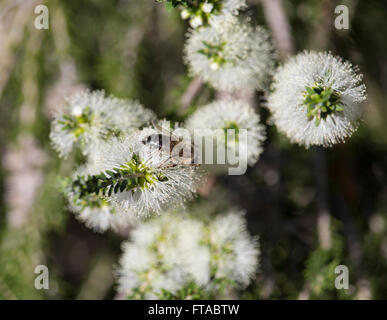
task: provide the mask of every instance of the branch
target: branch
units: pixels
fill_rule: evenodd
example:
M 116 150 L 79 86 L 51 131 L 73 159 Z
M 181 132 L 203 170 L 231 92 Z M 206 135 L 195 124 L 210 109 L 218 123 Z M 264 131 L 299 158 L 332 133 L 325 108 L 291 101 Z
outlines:
M 331 218 L 330 215 L 328 201 L 328 189 L 327 172 L 326 155 L 325 151 L 321 147 L 317 147 L 314 151 L 313 156 L 313 160 L 316 183 L 316 187 L 318 191 L 317 198 L 318 209 L 317 224 L 317 228 L 319 243 L 322 248 L 328 250 L 332 248 L 332 243 L 330 225 Z
M 195 98 L 199 93 L 203 87 L 203 83 L 201 79 L 197 77 L 193 79 L 189 85 L 181 98 L 179 111 L 177 112 L 181 115 L 183 114 L 192 103 Z
M 293 39 L 291 35 L 291 28 L 285 12 L 281 2 L 281 0 L 260 0 L 263 6 L 264 14 L 267 21 L 268 25 L 271 30 L 273 34 L 274 40 L 278 49 L 280 56 L 282 60 L 294 52 L 294 43 Z

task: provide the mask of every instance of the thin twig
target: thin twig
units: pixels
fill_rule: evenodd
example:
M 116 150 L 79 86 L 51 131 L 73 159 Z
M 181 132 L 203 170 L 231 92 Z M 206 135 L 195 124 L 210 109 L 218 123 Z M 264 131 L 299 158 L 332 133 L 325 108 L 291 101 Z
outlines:
M 201 79 L 197 77 L 191 81 L 191 82 L 184 93 L 181 98 L 179 111 L 177 112 L 181 115 L 185 113 L 185 112 L 189 107 L 192 103 L 195 98 L 199 93 L 203 87 L 203 83 Z
M 272 31 L 275 43 L 280 55 L 280 58 L 283 60 L 289 55 L 294 52 L 294 43 L 293 39 L 291 35 L 291 28 L 282 4 L 280 0 L 260 0 L 263 6 L 264 14 L 267 21 L 269 27 Z
M 331 221 L 328 202 L 328 188 L 327 169 L 326 156 L 325 151 L 320 147 L 316 147 L 313 153 L 313 158 L 314 170 L 316 182 L 316 187 L 318 191 L 317 198 L 318 209 L 317 222 L 317 228 L 319 243 L 321 248 L 329 250 L 332 246 L 331 231 L 330 229 Z
M 319 50 L 326 50 L 329 46 L 329 41 L 331 37 L 332 32 L 334 29 L 334 9 L 336 1 L 328 0 L 320 0 L 318 10 L 319 14 L 313 27 L 313 31 L 310 34 L 309 45 L 310 43 L 310 49 Z
M 276 47 L 279 52 L 279 56 L 280 60 L 284 60 L 288 56 L 293 53 L 294 49 L 293 39 L 291 33 L 290 25 L 280 0 L 254 0 L 255 4 L 259 2 L 263 5 L 265 19 L 271 32 L 272 32 Z M 264 281 L 264 288 L 266 289 L 263 293 L 262 298 L 269 298 L 272 292 L 271 289 L 276 281 L 270 260 L 266 265 L 269 274 Z M 281 193 L 281 182 L 279 182 L 275 192 L 276 196 L 278 199 L 277 206 L 277 210 L 273 210 L 274 213 L 279 214 L 279 200 Z M 280 172 L 281 166 L 281 153 L 279 149 L 277 154 L 278 160 L 278 172 Z

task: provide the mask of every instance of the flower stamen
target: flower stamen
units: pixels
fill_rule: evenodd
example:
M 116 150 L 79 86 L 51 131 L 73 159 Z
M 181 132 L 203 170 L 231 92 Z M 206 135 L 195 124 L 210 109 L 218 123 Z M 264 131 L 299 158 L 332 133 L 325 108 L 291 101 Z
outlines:
M 309 87 L 310 86 L 305 87 L 304 98 L 303 104 L 307 107 L 307 116 L 309 120 L 315 119 L 315 125 L 319 127 L 321 120 L 325 120 L 328 116 L 332 115 L 338 112 L 343 112 L 343 105 L 340 99 L 340 94 L 336 92 L 331 88 L 327 88 L 317 84 L 313 86 Z

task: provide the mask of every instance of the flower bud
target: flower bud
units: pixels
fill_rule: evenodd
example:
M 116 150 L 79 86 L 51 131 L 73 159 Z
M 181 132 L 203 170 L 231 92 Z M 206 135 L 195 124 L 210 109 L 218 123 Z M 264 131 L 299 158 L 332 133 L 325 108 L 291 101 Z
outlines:
M 190 13 L 188 10 L 184 9 L 185 10 L 182 10 L 180 14 L 182 19 L 185 20 L 189 18 L 191 14 Z
M 200 16 L 197 16 L 193 17 L 190 21 L 190 23 L 191 27 L 196 28 L 202 25 L 203 23 L 203 21 L 201 17 Z

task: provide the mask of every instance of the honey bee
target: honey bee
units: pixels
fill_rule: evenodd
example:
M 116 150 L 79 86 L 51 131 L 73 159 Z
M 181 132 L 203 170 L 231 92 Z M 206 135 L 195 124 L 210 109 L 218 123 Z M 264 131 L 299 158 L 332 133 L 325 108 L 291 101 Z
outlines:
M 195 153 L 193 144 L 182 137 L 178 137 L 169 130 L 153 122 L 152 126 L 160 132 L 158 133 L 151 134 L 142 140 L 143 144 L 151 147 L 165 153 L 169 155 L 173 163 L 172 167 L 179 165 L 192 166 L 197 166 L 194 155 Z

